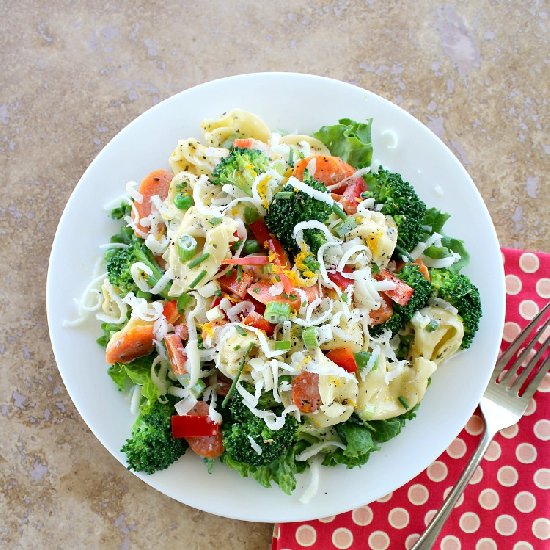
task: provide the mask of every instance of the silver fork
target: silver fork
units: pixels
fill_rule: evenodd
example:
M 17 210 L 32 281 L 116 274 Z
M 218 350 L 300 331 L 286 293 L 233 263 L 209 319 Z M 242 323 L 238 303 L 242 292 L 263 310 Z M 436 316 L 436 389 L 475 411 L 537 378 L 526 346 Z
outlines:
M 519 392 L 525 382 L 543 358 L 550 344 L 550 338 L 546 338 L 539 349 L 526 365 L 522 372 L 518 373 L 520 367 L 527 359 L 539 339 L 550 323 L 550 317 L 546 320 L 506 372 L 503 371 L 538 324 L 549 310 L 549 302 L 511 344 L 498 360 L 489 383 L 481 400 L 480 406 L 485 425 L 485 430 L 477 448 L 462 474 L 440 509 L 411 550 L 430 550 L 437 539 L 442 528 L 481 460 L 491 441 L 498 431 L 514 425 L 523 415 L 533 395 L 550 367 L 550 356 L 539 365 L 536 373 L 520 397 Z

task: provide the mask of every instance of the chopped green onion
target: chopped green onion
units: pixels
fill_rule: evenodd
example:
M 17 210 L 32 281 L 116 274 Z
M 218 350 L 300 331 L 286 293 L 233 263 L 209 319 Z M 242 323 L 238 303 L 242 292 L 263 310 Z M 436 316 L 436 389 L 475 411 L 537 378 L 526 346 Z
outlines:
M 277 302 L 273 301 L 266 304 L 266 308 L 264 314 L 264 318 L 269 322 L 275 324 L 285 321 L 289 320 L 291 311 L 290 304 L 283 302 Z
M 291 147 L 289 152 L 288 163 L 289 166 L 294 167 L 295 162 L 294 161 L 294 149 Z
M 380 268 L 377 264 L 373 263 L 372 265 L 371 263 L 371 270 L 372 274 L 376 274 L 380 272 Z
M 406 409 L 409 409 L 410 407 L 407 401 L 404 397 L 400 396 L 399 395 L 398 400 L 402 406 Z
M 426 327 L 426 328 L 428 332 L 432 332 L 438 329 L 440 325 L 440 321 L 435 319 L 432 319 L 428 324 Z
M 274 350 L 277 351 L 286 351 L 290 349 L 291 347 L 291 341 L 289 340 L 286 340 L 282 341 L 275 341 L 274 344 Z
M 342 238 L 355 228 L 357 224 L 354 218 L 350 216 L 338 223 L 334 228 L 335 233 Z
M 234 241 L 231 245 L 231 250 L 234 252 L 236 252 L 238 249 L 242 241 L 240 240 L 236 240 L 238 241 Z
M 222 407 L 226 408 L 225 407 L 235 390 L 238 381 L 242 373 L 247 358 L 255 343 L 251 342 L 248 347 L 240 363 L 238 372 L 233 380 L 229 390 L 222 403 Z
M 242 274 L 243 270 L 242 269 L 242 265 L 238 265 L 237 268 L 237 275 L 236 280 L 237 282 L 241 282 L 242 278 Z
M 277 199 L 288 199 L 292 198 L 293 194 L 292 192 L 286 191 L 281 191 L 276 194 L 274 198 Z
M 348 295 L 347 293 L 342 293 L 341 298 L 343 302 L 348 303 L 349 300 Z
M 339 217 L 344 220 L 348 217 L 347 216 L 343 209 L 336 203 L 334 203 L 332 207 L 333 212 Z
M 365 368 L 371 356 L 371 353 L 367 351 L 361 351 L 363 352 L 358 352 L 354 354 L 354 356 L 358 370 L 361 371 Z
M 186 293 L 182 293 L 177 299 L 177 307 L 178 311 L 180 314 L 184 312 L 191 302 L 193 298 L 192 296 Z
M 202 270 L 197 277 L 193 280 L 189 286 L 191 288 L 195 288 L 198 283 L 207 275 L 207 271 L 206 270 Z
M 222 222 L 222 218 L 218 217 L 214 217 L 210 219 L 209 222 L 212 226 L 216 226 L 220 224 Z
M 177 193 L 174 199 L 174 203 L 177 208 L 181 210 L 186 210 L 190 208 L 190 207 L 194 205 L 194 201 L 192 196 L 188 195 L 189 194 Z
M 243 248 L 243 253 L 246 254 L 250 254 L 260 252 L 262 252 L 262 248 L 256 240 L 246 240 L 246 241 Z
M 222 291 L 218 289 L 218 290 L 215 291 L 214 295 L 217 297 L 222 297 Z
M 250 224 L 257 220 L 259 217 L 259 215 L 256 209 L 252 207 L 248 206 L 246 206 L 244 210 L 244 219 L 246 224 Z
M 149 300 L 152 298 L 152 294 L 148 292 L 143 292 L 145 291 L 138 290 L 135 295 L 136 295 L 137 298 L 143 298 L 147 300 Z
M 305 345 L 309 349 L 316 349 L 319 345 L 318 336 L 318 332 L 317 328 L 312 326 L 313 327 L 307 327 L 302 330 L 302 339 Z
M 238 334 L 242 336 L 246 336 L 247 334 L 247 330 L 240 326 L 237 326 L 235 327 Z
M 193 268 L 197 266 L 209 258 L 210 254 L 208 253 L 204 253 L 199 256 L 195 258 L 187 264 L 189 268 Z
M 181 262 L 186 262 L 192 258 L 195 255 L 197 247 L 197 242 L 195 238 L 189 235 L 184 235 L 177 240 L 177 246 L 178 256 Z

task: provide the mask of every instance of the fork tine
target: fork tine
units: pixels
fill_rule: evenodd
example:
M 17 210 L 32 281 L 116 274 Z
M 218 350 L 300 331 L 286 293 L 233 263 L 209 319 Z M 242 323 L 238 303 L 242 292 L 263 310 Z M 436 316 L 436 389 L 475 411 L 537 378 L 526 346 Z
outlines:
M 544 355 L 550 344 L 550 338 L 548 338 L 534 356 L 529 362 L 524 370 L 510 386 L 510 391 L 515 390 L 519 391 L 521 387 L 525 382 L 530 374 L 533 370 L 537 364 Z M 533 340 L 536 341 L 536 336 Z M 520 359 L 518 358 L 517 364 Z
M 503 383 L 514 374 L 515 374 L 520 367 L 522 363 L 526 360 L 529 353 L 534 347 L 536 345 L 538 338 L 550 324 L 550 317 L 533 337 L 528 345 L 521 353 L 517 358 L 515 362 L 511 365 L 509 369 L 502 378 L 499 383 Z
M 550 357 L 548 357 L 543 363 L 539 371 L 527 387 L 522 397 L 525 400 L 529 400 L 537 389 L 542 381 L 542 380 L 550 368 Z
M 550 306 L 550 301 L 539 313 L 526 327 L 511 344 L 498 360 L 494 370 L 494 374 L 499 375 L 510 360 L 514 355 L 533 329 L 543 316 Z

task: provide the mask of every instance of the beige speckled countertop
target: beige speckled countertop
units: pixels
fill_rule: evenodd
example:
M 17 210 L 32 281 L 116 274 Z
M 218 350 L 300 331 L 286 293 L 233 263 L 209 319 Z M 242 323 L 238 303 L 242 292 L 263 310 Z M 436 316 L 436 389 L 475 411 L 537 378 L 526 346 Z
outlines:
M 272 526 L 227 520 L 188 508 L 153 490 L 125 470 L 95 439 L 75 410 L 59 376 L 48 339 L 44 291 L 50 245 L 64 204 L 85 168 L 113 135 L 144 110 L 184 88 L 221 76 L 267 70 L 311 72 L 352 82 L 390 99 L 423 121 L 451 147 L 478 185 L 490 211 L 503 245 L 548 250 L 549 229 L 546 174 L 549 170 L 550 138 L 544 130 L 548 125 L 548 15 L 541 1 L 504 2 L 491 0 L 397 2 L 372 0 L 304 1 L 264 3 L 256 1 L 160 1 L 85 2 L 24 0 L 16 3 L 0 1 L 0 163 L 5 191 L 0 198 L 0 230 L 3 261 L 0 266 L 0 516 L 0 546 L 6 548 L 145 548 L 157 542 L 167 548 L 262 550 L 268 547 Z

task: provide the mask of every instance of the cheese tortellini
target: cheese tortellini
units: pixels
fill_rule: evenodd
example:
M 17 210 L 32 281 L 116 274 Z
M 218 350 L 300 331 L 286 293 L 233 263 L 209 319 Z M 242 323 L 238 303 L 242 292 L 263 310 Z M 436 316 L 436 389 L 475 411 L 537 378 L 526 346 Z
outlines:
M 197 288 L 207 283 L 218 271 L 222 260 L 231 256 L 230 247 L 235 240 L 234 234 L 237 229 L 237 223 L 233 218 L 226 216 L 222 218 L 219 224 L 213 227 L 207 218 L 199 214 L 195 207 L 191 207 L 186 213 L 164 257 L 174 274 L 173 283 L 170 290 L 170 296 L 178 296 L 189 289 L 191 283 L 196 280 L 203 271 L 207 272 L 195 286 Z M 208 254 L 207 258 L 199 264 L 193 267 L 189 267 L 188 263 L 182 263 L 179 258 L 177 247 L 178 239 L 185 235 L 193 237 L 197 242 L 197 254 Z
M 312 155 L 325 155 L 329 156 L 330 152 L 326 146 L 319 140 L 311 136 L 296 134 L 288 134 L 280 138 L 280 142 L 289 146 L 308 157 Z
M 271 133 L 265 122 L 256 115 L 240 109 L 234 109 L 214 119 L 206 119 L 202 121 L 201 125 L 205 132 L 205 137 L 207 144 L 213 147 L 226 147 L 230 145 L 234 139 L 243 138 L 252 138 L 267 143 L 270 139 Z
M 251 343 L 257 343 L 257 338 L 255 334 L 251 333 L 244 335 L 235 332 L 225 340 L 219 351 L 219 360 L 218 367 L 224 375 L 232 379 L 237 375 L 243 358 L 244 358 Z
M 369 212 L 369 215 L 364 217 L 357 227 L 347 235 L 347 241 L 359 236 L 371 252 L 373 261 L 380 267 L 383 268 L 387 266 L 394 251 L 397 241 L 398 234 L 396 224 L 392 218 L 379 212 Z
M 184 171 L 197 175 L 205 174 L 210 175 L 220 160 L 220 159 L 228 155 L 228 150 L 224 148 L 207 147 L 194 138 L 190 138 L 183 140 L 179 140 L 176 148 L 172 153 L 168 160 L 174 174 Z
M 364 333 L 361 324 L 356 321 L 352 321 L 345 315 L 340 302 L 336 302 L 334 307 L 332 316 L 333 320 L 332 337 L 329 341 L 325 342 L 320 346 L 322 350 L 330 350 L 340 348 L 348 348 L 355 353 L 363 350 L 364 338 Z
M 411 351 L 411 357 L 423 357 L 439 364 L 457 352 L 461 346 L 464 334 L 464 328 L 462 320 L 456 315 L 442 308 L 432 306 L 417 311 L 411 321 L 414 332 L 414 339 Z
M 321 428 L 331 426 L 346 421 L 352 415 L 357 400 L 358 390 L 357 378 L 350 376 L 341 376 L 330 374 L 319 374 L 319 392 L 322 404 L 320 405 L 319 410 L 309 416 L 310 420 L 316 427 Z M 317 359 L 321 367 L 326 367 L 331 370 L 337 366 L 322 354 L 319 354 Z
M 384 355 L 380 354 L 375 368 L 365 375 L 364 380 L 360 379 L 359 384 L 356 411 L 360 417 L 366 420 L 382 420 L 395 417 L 406 412 L 421 401 L 426 391 L 429 379 L 436 369 L 436 363 L 423 357 L 418 357 L 412 360 L 411 365 L 403 367 L 392 380 L 386 383 L 386 377 L 392 373 L 388 370 L 389 364 Z

